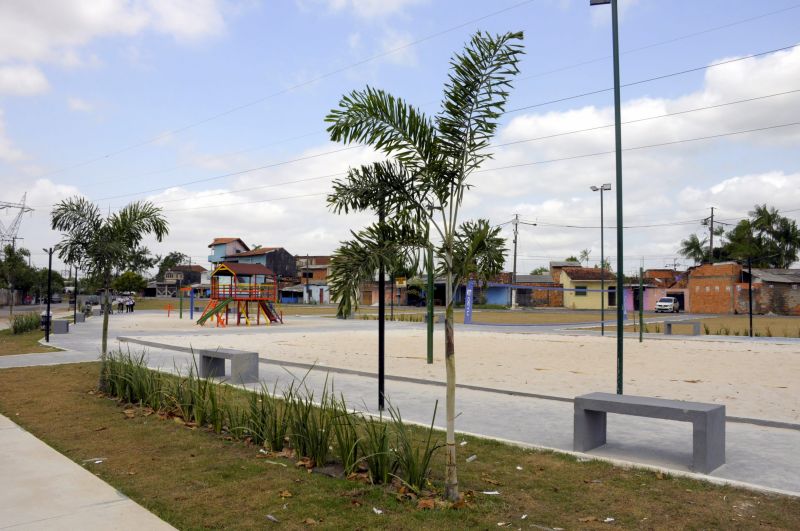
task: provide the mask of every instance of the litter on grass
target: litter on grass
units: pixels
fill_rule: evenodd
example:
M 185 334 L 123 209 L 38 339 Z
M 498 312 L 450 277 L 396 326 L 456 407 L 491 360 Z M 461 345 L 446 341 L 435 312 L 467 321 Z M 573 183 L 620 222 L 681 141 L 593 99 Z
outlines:
M 279 521 L 277 518 L 270 514 L 266 514 L 266 519 L 270 521 L 275 523 L 279 523 Z
M 499 491 L 493 490 L 495 491 L 482 491 L 481 493 L 485 495 L 498 495 L 500 494 Z
M 466 458 L 466 461 L 467 463 L 475 461 L 477 459 L 477 455 L 475 454 L 472 455 Z
M 383 511 L 375 507 L 373 507 L 373 512 L 377 515 L 383 514 Z

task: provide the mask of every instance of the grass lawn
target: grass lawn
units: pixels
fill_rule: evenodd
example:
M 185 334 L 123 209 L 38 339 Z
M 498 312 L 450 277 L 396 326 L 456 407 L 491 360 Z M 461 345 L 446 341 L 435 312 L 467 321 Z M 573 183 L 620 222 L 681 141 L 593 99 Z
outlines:
M 484 323 L 509 324 L 547 324 L 593 322 L 599 322 L 601 317 L 600 312 L 569 311 L 549 312 L 544 311 L 506 310 L 475 310 L 473 313 L 473 322 Z M 606 312 L 606 318 L 611 318 L 609 312 Z M 461 312 L 461 322 L 463 322 L 463 311 Z
M 568 456 L 521 449 L 495 442 L 462 437 L 467 446 L 458 446 L 461 491 L 467 493 L 467 506 L 458 510 L 437 506 L 431 510 L 420 510 L 414 500 L 400 499 L 395 490 L 310 473 L 281 458 L 266 459 L 253 447 L 135 409 L 127 415 L 117 402 L 91 393 L 97 381 L 99 364 L 81 364 L 0 370 L 0 411 L 61 452 L 95 474 L 178 528 L 265 528 L 298 529 L 316 525 L 321 528 L 447 529 L 513 527 L 609 528 L 602 520 L 610 516 L 618 526 L 664 529 L 683 528 L 793 528 L 800 519 L 800 499 L 766 495 L 643 471 L 621 469 L 599 462 L 579 462 Z M 434 484 L 441 491 L 443 454 L 435 456 Z M 464 462 L 471 453 L 479 456 L 472 463 Z M 483 495 L 481 491 L 498 491 L 499 495 Z M 273 515 L 280 523 L 268 522 L 267 515 Z M 98 465 L 88 460 L 103 457 Z
M 38 353 L 59 351 L 60 349 L 39 344 L 39 340 L 44 338 L 44 331 L 36 330 L 20 334 L 12 334 L 11 329 L 0 330 L 0 356 L 18 354 Z
M 800 317 L 794 316 L 754 316 L 753 321 L 754 334 L 764 337 L 791 337 L 796 338 L 800 337 Z M 747 336 L 749 329 L 749 317 L 745 315 L 730 315 L 701 319 L 701 334 L 739 336 Z M 664 328 L 663 323 L 646 323 L 646 332 L 655 333 L 663 333 Z M 676 324 L 673 328 L 673 334 L 691 334 L 693 326 Z M 629 332 L 639 331 L 632 325 L 627 325 L 624 331 Z M 615 326 L 607 326 L 605 330 L 610 331 L 616 330 Z M 665 317 L 670 320 L 674 315 Z M 684 319 L 687 317 L 682 315 L 679 319 Z M 599 326 L 592 330 L 600 330 Z

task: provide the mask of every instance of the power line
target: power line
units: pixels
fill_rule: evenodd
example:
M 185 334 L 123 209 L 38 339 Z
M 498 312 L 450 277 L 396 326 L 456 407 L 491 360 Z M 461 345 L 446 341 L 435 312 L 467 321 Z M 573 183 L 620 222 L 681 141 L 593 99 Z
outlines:
M 355 149 L 362 146 L 350 146 L 308 156 L 271 163 L 255 167 L 196 180 L 131 193 L 105 197 L 96 199 L 98 201 L 127 197 L 165 190 L 171 188 L 201 183 L 244 174 L 269 168 L 338 153 L 348 150 Z M 761 100 L 798 93 L 800 89 L 795 89 L 787 91 L 738 100 L 652 116 L 621 122 L 625 125 L 686 114 Z M 613 127 L 613 123 L 604 125 L 569 131 L 544 136 L 490 145 L 494 148 L 549 139 Z M 285 184 L 293 184 L 305 180 L 297 180 L 259 186 L 216 193 L 209 196 L 222 195 L 273 187 Z M 310 181 L 340 175 L 345 172 L 343 172 L 304 179 Z M 182 199 L 157 201 L 157 204 L 178 201 Z
M 791 123 L 781 124 L 764 127 L 700 137 L 646 145 L 626 148 L 621 151 L 632 151 L 659 147 L 684 143 L 706 140 L 762 131 L 800 125 L 800 121 Z M 503 170 L 515 168 L 573 160 L 611 154 L 616 153 L 613 151 L 604 151 L 554 159 L 551 159 L 491 168 L 476 170 L 474 173 Z
M 37 177 L 43 177 L 84 166 L 156 142 L 236 112 L 254 106 L 267 100 L 310 85 L 338 74 L 390 55 L 465 27 L 534 2 L 536 0 L 524 0 L 512 5 L 431 34 L 391 49 L 327 72 L 308 80 L 293 85 L 247 102 L 227 109 L 207 117 L 147 139 L 94 158 L 66 167 L 48 172 Z
M 621 51 L 621 55 L 625 55 L 652 48 L 676 42 L 709 33 L 732 27 L 792 10 L 797 9 L 800 4 L 795 5 L 782 9 L 731 22 L 723 25 L 712 27 L 662 41 Z M 520 78 L 522 80 L 537 78 L 564 71 L 611 59 L 611 55 L 605 56 L 580 62 Z
M 800 43 L 796 44 L 774 49 L 742 57 L 728 60 L 708 65 L 684 70 L 619 85 L 623 88 L 637 85 L 685 74 L 704 70 L 766 55 L 795 48 L 800 45 Z M 615 90 L 611 87 L 565 97 L 507 110 L 506 115 L 524 110 L 541 107 L 553 104 L 607 92 Z

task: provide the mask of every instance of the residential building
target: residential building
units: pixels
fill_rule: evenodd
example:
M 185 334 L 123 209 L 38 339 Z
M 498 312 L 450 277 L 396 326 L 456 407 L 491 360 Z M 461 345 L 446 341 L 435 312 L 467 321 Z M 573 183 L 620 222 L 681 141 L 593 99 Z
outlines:
M 580 263 L 575 261 L 551 261 L 549 263 L 550 275 L 554 283 L 559 283 L 561 278 L 561 271 L 566 267 L 578 267 L 578 268 L 582 267 Z
M 616 275 L 600 268 L 589 268 L 565 266 L 558 266 L 560 270 L 560 283 L 563 287 L 563 304 L 565 308 L 600 310 L 603 295 L 605 296 L 605 308 L 615 308 L 617 303 L 616 288 L 614 284 L 616 280 Z M 605 288 L 609 292 L 601 293 L 601 279 L 605 281 Z
M 212 251 L 208 258 L 214 267 L 223 262 L 260 264 L 270 269 L 280 278 L 297 278 L 297 272 L 296 262 L 293 255 L 281 247 L 259 247 L 252 249 L 239 238 L 215 238 L 209 246 Z
M 312 256 L 308 255 L 304 256 L 298 255 L 295 257 L 296 263 L 296 268 L 298 272 L 298 276 L 304 279 L 307 278 L 314 281 L 321 281 L 326 282 L 330 272 L 330 268 L 331 256 Z

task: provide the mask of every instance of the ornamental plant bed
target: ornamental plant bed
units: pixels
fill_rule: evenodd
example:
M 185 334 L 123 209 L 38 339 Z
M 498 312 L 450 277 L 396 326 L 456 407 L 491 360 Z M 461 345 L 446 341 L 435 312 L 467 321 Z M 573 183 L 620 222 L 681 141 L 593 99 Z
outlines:
M 232 435 L 222 434 L 96 393 L 99 363 L 0 370 L 0 412 L 178 528 L 373 528 L 412 529 L 447 528 L 546 527 L 607 529 L 610 525 L 651 528 L 792 528 L 800 518 L 800 500 L 756 493 L 638 470 L 625 470 L 597 461 L 578 462 L 569 456 L 529 450 L 491 441 L 459 436 L 459 479 L 467 490 L 465 502 L 458 510 L 439 501 L 442 485 L 440 455 L 434 456 L 431 498 L 413 496 L 395 484 L 373 486 L 362 478 L 347 480 L 309 472 L 305 466 L 295 466 L 295 456 L 288 452 L 265 454 L 262 447 L 235 440 Z M 421 440 L 428 430 L 410 427 Z

